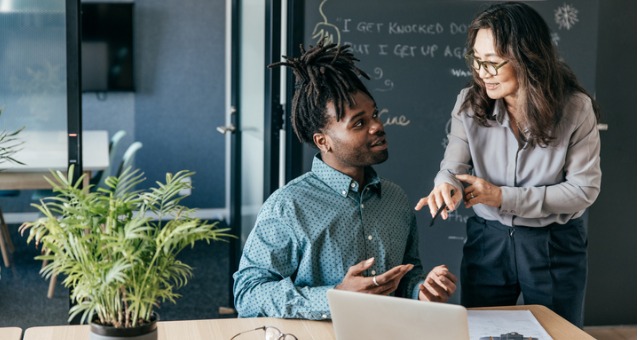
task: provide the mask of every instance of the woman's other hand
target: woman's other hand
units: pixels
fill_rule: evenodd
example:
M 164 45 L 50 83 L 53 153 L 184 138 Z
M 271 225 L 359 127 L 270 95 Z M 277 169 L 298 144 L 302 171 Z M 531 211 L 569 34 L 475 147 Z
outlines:
M 456 175 L 457 179 L 469 185 L 464 190 L 464 199 L 465 207 L 469 208 L 476 204 L 483 204 L 494 207 L 501 207 L 502 195 L 501 188 L 481 178 L 471 175 L 463 174 L 461 175 Z

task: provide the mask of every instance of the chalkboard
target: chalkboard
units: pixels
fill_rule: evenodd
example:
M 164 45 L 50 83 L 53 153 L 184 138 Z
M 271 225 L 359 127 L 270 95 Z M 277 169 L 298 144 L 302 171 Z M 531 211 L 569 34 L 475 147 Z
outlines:
M 307 0 L 305 4 L 305 46 L 313 45 L 324 36 L 336 43 L 352 45 L 354 53 L 361 61 L 358 65 L 371 76 L 371 80 L 365 82 L 377 102 L 388 138 L 390 155 L 389 160 L 375 167 L 380 175 L 400 185 L 407 193 L 412 204 L 430 192 L 446 145 L 451 111 L 458 93 L 472 78 L 464 59 L 467 26 L 475 15 L 490 2 L 479 1 L 377 0 Z M 593 94 L 595 87 L 598 8 L 597 0 L 565 1 L 550 0 L 529 2 L 547 21 L 561 56 L 572 68 L 585 88 Z M 417 214 L 422 262 L 426 269 L 444 263 L 458 275 L 462 253 L 462 247 L 466 237 L 465 222 L 474 213 L 470 210 L 460 209 L 446 221 L 438 219 L 433 227 L 428 227 L 430 217 L 425 209 Z M 315 150 L 305 149 L 305 158 L 310 160 Z M 457 292 L 450 302 L 459 303 L 459 297 Z M 304 165 L 309 169 L 310 161 Z

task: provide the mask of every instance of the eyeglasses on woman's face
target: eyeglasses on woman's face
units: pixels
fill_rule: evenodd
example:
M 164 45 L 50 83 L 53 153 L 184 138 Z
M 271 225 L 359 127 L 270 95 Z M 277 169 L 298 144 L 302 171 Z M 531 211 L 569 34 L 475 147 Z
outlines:
M 474 56 L 473 54 L 466 54 L 465 57 L 470 66 L 478 72 L 482 67 L 488 73 L 493 76 L 497 76 L 500 68 L 508 63 L 508 59 L 500 63 L 497 63 L 489 61 L 482 61 Z
M 271 326 L 263 326 L 254 329 L 241 332 L 233 336 L 230 340 L 235 339 L 241 335 L 247 333 L 260 330 L 265 330 L 265 340 L 299 340 L 295 335 L 288 333 L 282 333 L 278 328 Z

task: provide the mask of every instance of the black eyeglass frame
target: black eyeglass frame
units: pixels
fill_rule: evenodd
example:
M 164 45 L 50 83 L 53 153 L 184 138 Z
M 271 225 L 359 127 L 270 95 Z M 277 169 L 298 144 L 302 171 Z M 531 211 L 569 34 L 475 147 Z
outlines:
M 468 53 L 464 56 L 470 66 L 477 71 L 479 71 L 481 67 L 485 69 L 486 72 L 493 76 L 498 76 L 498 70 L 509 62 L 509 60 L 506 60 L 498 64 L 488 61 L 482 61 L 474 56 L 472 53 Z M 493 70 L 494 72 L 490 71 Z M 488 67 L 491 66 L 491 68 Z
M 284 333 L 276 327 L 272 326 L 263 326 L 257 328 L 245 331 L 238 333 L 231 338 L 230 340 L 232 340 L 243 334 L 259 330 L 264 330 L 266 336 L 267 329 L 270 328 L 276 330 L 279 334 L 278 338 L 275 340 L 284 340 L 286 336 L 290 336 L 294 338 L 294 340 L 299 340 L 294 334 L 288 333 Z

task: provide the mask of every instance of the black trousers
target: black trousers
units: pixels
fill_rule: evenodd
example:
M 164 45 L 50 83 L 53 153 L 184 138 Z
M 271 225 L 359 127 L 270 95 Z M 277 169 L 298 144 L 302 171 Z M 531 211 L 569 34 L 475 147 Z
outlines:
M 546 306 L 578 327 L 583 327 L 584 300 L 586 289 L 587 265 L 587 235 L 582 218 L 572 220 L 566 224 L 554 224 L 544 227 L 534 227 L 506 226 L 496 221 L 491 221 L 475 216 L 467 220 L 467 240 L 464 246 L 461 270 L 461 303 L 466 307 L 477 307 L 515 305 L 521 292 L 525 304 L 538 304 Z

